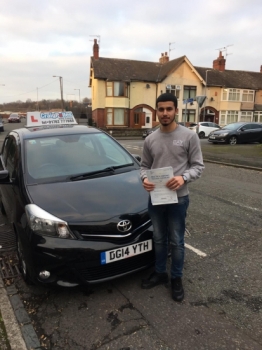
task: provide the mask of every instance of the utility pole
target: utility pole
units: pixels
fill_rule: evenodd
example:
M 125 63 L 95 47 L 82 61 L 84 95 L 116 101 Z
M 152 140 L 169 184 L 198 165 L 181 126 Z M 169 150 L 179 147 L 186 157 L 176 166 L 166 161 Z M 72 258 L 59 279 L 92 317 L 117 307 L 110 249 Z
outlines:
M 60 85 L 61 99 L 61 103 L 62 111 L 64 111 L 64 107 L 63 94 L 63 78 L 60 76 L 52 76 L 54 77 L 58 77 L 60 81 Z
M 205 79 L 205 83 L 206 83 L 205 87 L 205 91 L 204 95 L 206 96 L 204 107 L 203 114 L 204 112 L 203 117 L 203 121 L 205 121 L 206 108 L 207 92 L 207 77 L 208 77 L 207 73 L 210 71 L 213 71 L 211 70 L 206 70 Z

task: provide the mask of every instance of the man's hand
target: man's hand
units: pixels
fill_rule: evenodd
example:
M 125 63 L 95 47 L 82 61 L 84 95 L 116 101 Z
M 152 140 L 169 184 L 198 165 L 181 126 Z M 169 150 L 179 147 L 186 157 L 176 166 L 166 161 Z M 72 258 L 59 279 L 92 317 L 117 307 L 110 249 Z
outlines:
M 169 189 L 174 191 L 179 189 L 180 187 L 184 185 L 185 182 L 182 176 L 175 176 L 169 180 L 166 184 L 166 185 Z
M 155 186 L 155 184 L 151 182 L 150 183 L 146 177 L 143 181 L 143 186 L 145 190 L 149 192 L 153 190 L 154 190 Z

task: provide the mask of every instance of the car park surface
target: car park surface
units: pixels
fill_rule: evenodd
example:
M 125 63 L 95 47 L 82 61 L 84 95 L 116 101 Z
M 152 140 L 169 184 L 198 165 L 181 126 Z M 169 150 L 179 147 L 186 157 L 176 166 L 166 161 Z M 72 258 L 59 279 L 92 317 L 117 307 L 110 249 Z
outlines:
M 193 130 L 194 131 L 198 134 L 199 138 L 203 138 L 208 137 L 211 132 L 216 130 L 220 129 L 220 126 L 218 124 L 211 122 L 200 122 L 196 123 L 191 123 L 189 127 L 189 129 Z
M 230 145 L 234 145 L 238 143 L 247 143 L 258 142 L 262 143 L 262 124 L 254 122 L 235 122 L 237 123 L 232 123 L 225 126 L 219 130 L 212 132 L 209 136 L 208 141 L 215 143 L 229 143 Z
M 52 115 L 51 119 L 43 119 L 49 125 L 34 126 L 28 122 L 29 127 L 17 129 L 10 132 L 4 140 L 1 156 L 2 169 L 0 175 L 1 209 L 13 226 L 17 237 L 19 258 L 23 276 L 26 281 L 56 284 L 64 286 L 72 286 L 80 284 L 91 284 L 112 279 L 151 266 L 154 260 L 151 223 L 147 210 L 148 197 L 142 186 L 138 161 L 115 140 L 105 133 L 95 128 L 74 124 L 70 125 L 54 124 L 64 118 L 62 114 L 57 116 Z M 37 119 L 31 112 L 31 121 Z

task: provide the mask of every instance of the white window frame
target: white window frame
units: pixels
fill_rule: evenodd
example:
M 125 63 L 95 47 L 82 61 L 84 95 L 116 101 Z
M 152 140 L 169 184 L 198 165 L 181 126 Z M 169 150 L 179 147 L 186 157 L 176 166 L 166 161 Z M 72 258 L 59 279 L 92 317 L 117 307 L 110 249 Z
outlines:
M 227 111 L 220 111 L 219 125 L 226 125 L 234 122 L 238 122 L 239 120 L 239 111 L 231 110 Z
M 244 102 L 254 102 L 255 91 L 253 90 L 243 90 L 242 93 L 241 101 Z
M 239 102 L 240 100 L 241 91 L 240 89 L 228 88 L 227 88 L 222 90 L 222 100 L 225 101 L 232 101 Z
M 253 116 L 253 112 L 249 111 L 241 111 L 240 114 L 240 121 L 243 122 L 252 122 Z
M 170 84 L 166 85 L 166 93 L 170 93 L 177 97 L 178 101 L 179 100 L 180 94 L 180 90 L 182 89 L 176 89 L 176 85 L 168 85 Z
M 254 122 L 258 122 L 262 123 L 262 111 L 255 111 L 253 115 L 253 120 Z

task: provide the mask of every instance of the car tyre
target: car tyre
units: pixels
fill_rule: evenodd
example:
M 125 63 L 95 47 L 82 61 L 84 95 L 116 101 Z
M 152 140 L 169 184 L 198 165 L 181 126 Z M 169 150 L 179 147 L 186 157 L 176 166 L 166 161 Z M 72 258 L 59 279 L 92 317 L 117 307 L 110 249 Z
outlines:
M 236 145 L 238 140 L 237 141 L 237 137 L 235 136 L 231 136 L 229 139 L 228 143 L 231 145 Z
M 19 266 L 22 276 L 24 280 L 28 285 L 32 285 L 34 284 L 29 274 L 27 266 L 24 258 L 23 251 L 21 247 L 21 244 L 18 238 L 17 243 L 17 249 L 19 262 Z
M 205 134 L 202 130 L 198 135 L 200 139 L 201 139 L 205 138 Z

